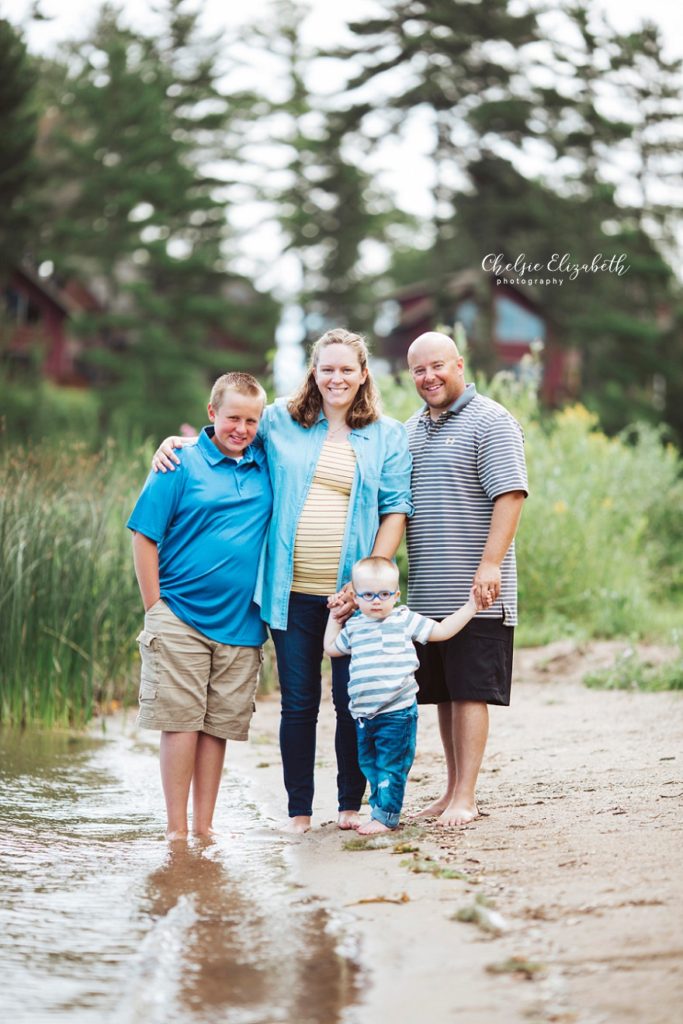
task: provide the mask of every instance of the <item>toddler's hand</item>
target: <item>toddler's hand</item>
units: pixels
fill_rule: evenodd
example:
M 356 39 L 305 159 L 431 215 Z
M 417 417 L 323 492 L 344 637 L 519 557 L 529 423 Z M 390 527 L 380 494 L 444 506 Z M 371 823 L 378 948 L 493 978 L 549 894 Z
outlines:
M 484 610 L 492 605 L 493 601 L 493 595 L 487 592 L 482 600 L 478 595 L 479 592 L 477 587 L 473 586 L 470 592 L 469 601 L 473 607 L 478 612 Z

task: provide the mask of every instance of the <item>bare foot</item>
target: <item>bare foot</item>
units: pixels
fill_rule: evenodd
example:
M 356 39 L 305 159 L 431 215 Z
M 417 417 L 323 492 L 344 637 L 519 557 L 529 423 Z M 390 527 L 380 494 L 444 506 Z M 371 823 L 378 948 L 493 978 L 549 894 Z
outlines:
M 445 808 L 438 818 L 438 824 L 445 827 L 460 826 L 468 824 L 476 819 L 479 813 L 476 804 L 458 800 L 454 801 Z
M 310 830 L 311 826 L 311 816 L 298 815 L 290 818 L 285 828 L 285 831 L 296 834 L 303 834 Z
M 171 842 L 179 840 L 187 840 L 188 836 L 187 830 L 176 830 L 172 831 L 166 831 L 166 839 Z
M 384 833 L 392 831 L 392 829 L 380 822 L 373 819 L 357 828 L 358 835 L 370 835 Z
M 349 810 L 339 811 L 338 822 L 338 828 L 342 830 L 357 830 L 362 823 L 362 819 L 358 811 Z
M 413 819 L 422 818 L 435 817 L 442 814 L 449 805 L 449 798 L 447 794 L 420 810 L 412 813 L 408 816 Z

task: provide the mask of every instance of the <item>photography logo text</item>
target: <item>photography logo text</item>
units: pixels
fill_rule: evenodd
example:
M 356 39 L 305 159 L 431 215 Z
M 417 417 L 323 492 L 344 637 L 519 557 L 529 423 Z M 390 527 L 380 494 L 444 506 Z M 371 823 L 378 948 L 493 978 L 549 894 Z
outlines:
M 627 274 L 631 267 L 626 263 L 627 253 L 607 257 L 600 253 L 596 253 L 589 263 L 576 261 L 569 253 L 554 253 L 545 263 L 535 262 L 522 253 L 512 262 L 507 262 L 505 255 L 491 253 L 484 257 L 481 264 L 483 271 L 495 275 L 497 286 L 506 285 L 547 286 L 552 285 L 561 286 L 567 281 L 575 281 L 582 275 L 608 273 L 621 277 Z

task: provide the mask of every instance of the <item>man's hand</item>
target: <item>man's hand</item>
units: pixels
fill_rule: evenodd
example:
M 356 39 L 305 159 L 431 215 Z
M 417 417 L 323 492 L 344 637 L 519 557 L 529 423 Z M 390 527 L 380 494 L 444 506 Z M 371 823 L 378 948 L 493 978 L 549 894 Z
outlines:
M 473 589 L 476 603 L 483 608 L 488 607 L 499 598 L 501 587 L 501 575 L 500 566 L 493 562 L 482 560 L 475 574 L 473 582 Z
M 482 611 L 491 606 L 494 600 L 490 593 L 487 593 L 486 599 L 482 601 L 477 588 L 473 585 L 470 592 L 468 604 L 475 613 Z

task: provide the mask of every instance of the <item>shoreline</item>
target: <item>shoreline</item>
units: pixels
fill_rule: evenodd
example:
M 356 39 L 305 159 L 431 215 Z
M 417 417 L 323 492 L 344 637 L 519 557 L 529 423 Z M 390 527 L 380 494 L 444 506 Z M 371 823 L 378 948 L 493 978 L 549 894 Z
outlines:
M 288 836 L 287 860 L 303 898 L 318 899 L 332 914 L 354 946 L 364 982 L 359 1000 L 343 1013 L 348 1024 L 374 1024 L 386 1016 L 401 1024 L 412 1024 L 427 1012 L 435 1024 L 510 1024 L 536 1022 L 671 1024 L 683 1000 L 683 895 L 678 866 L 683 837 L 683 694 L 587 690 L 580 683 L 588 658 L 607 654 L 607 645 L 593 645 L 588 656 L 569 643 L 517 652 L 512 706 L 491 709 L 491 733 L 479 784 L 480 818 L 468 826 L 444 830 L 432 822 L 410 822 L 409 814 L 439 795 L 442 763 L 434 708 L 421 709 L 417 756 L 410 777 L 402 826 L 388 836 L 362 838 L 336 828 L 333 716 L 329 688 L 325 688 L 319 724 L 313 829 L 304 836 Z M 280 702 L 276 694 L 259 699 L 248 744 L 228 744 L 226 771 L 233 765 L 248 779 L 269 826 L 280 829 L 286 816 L 277 737 Z

